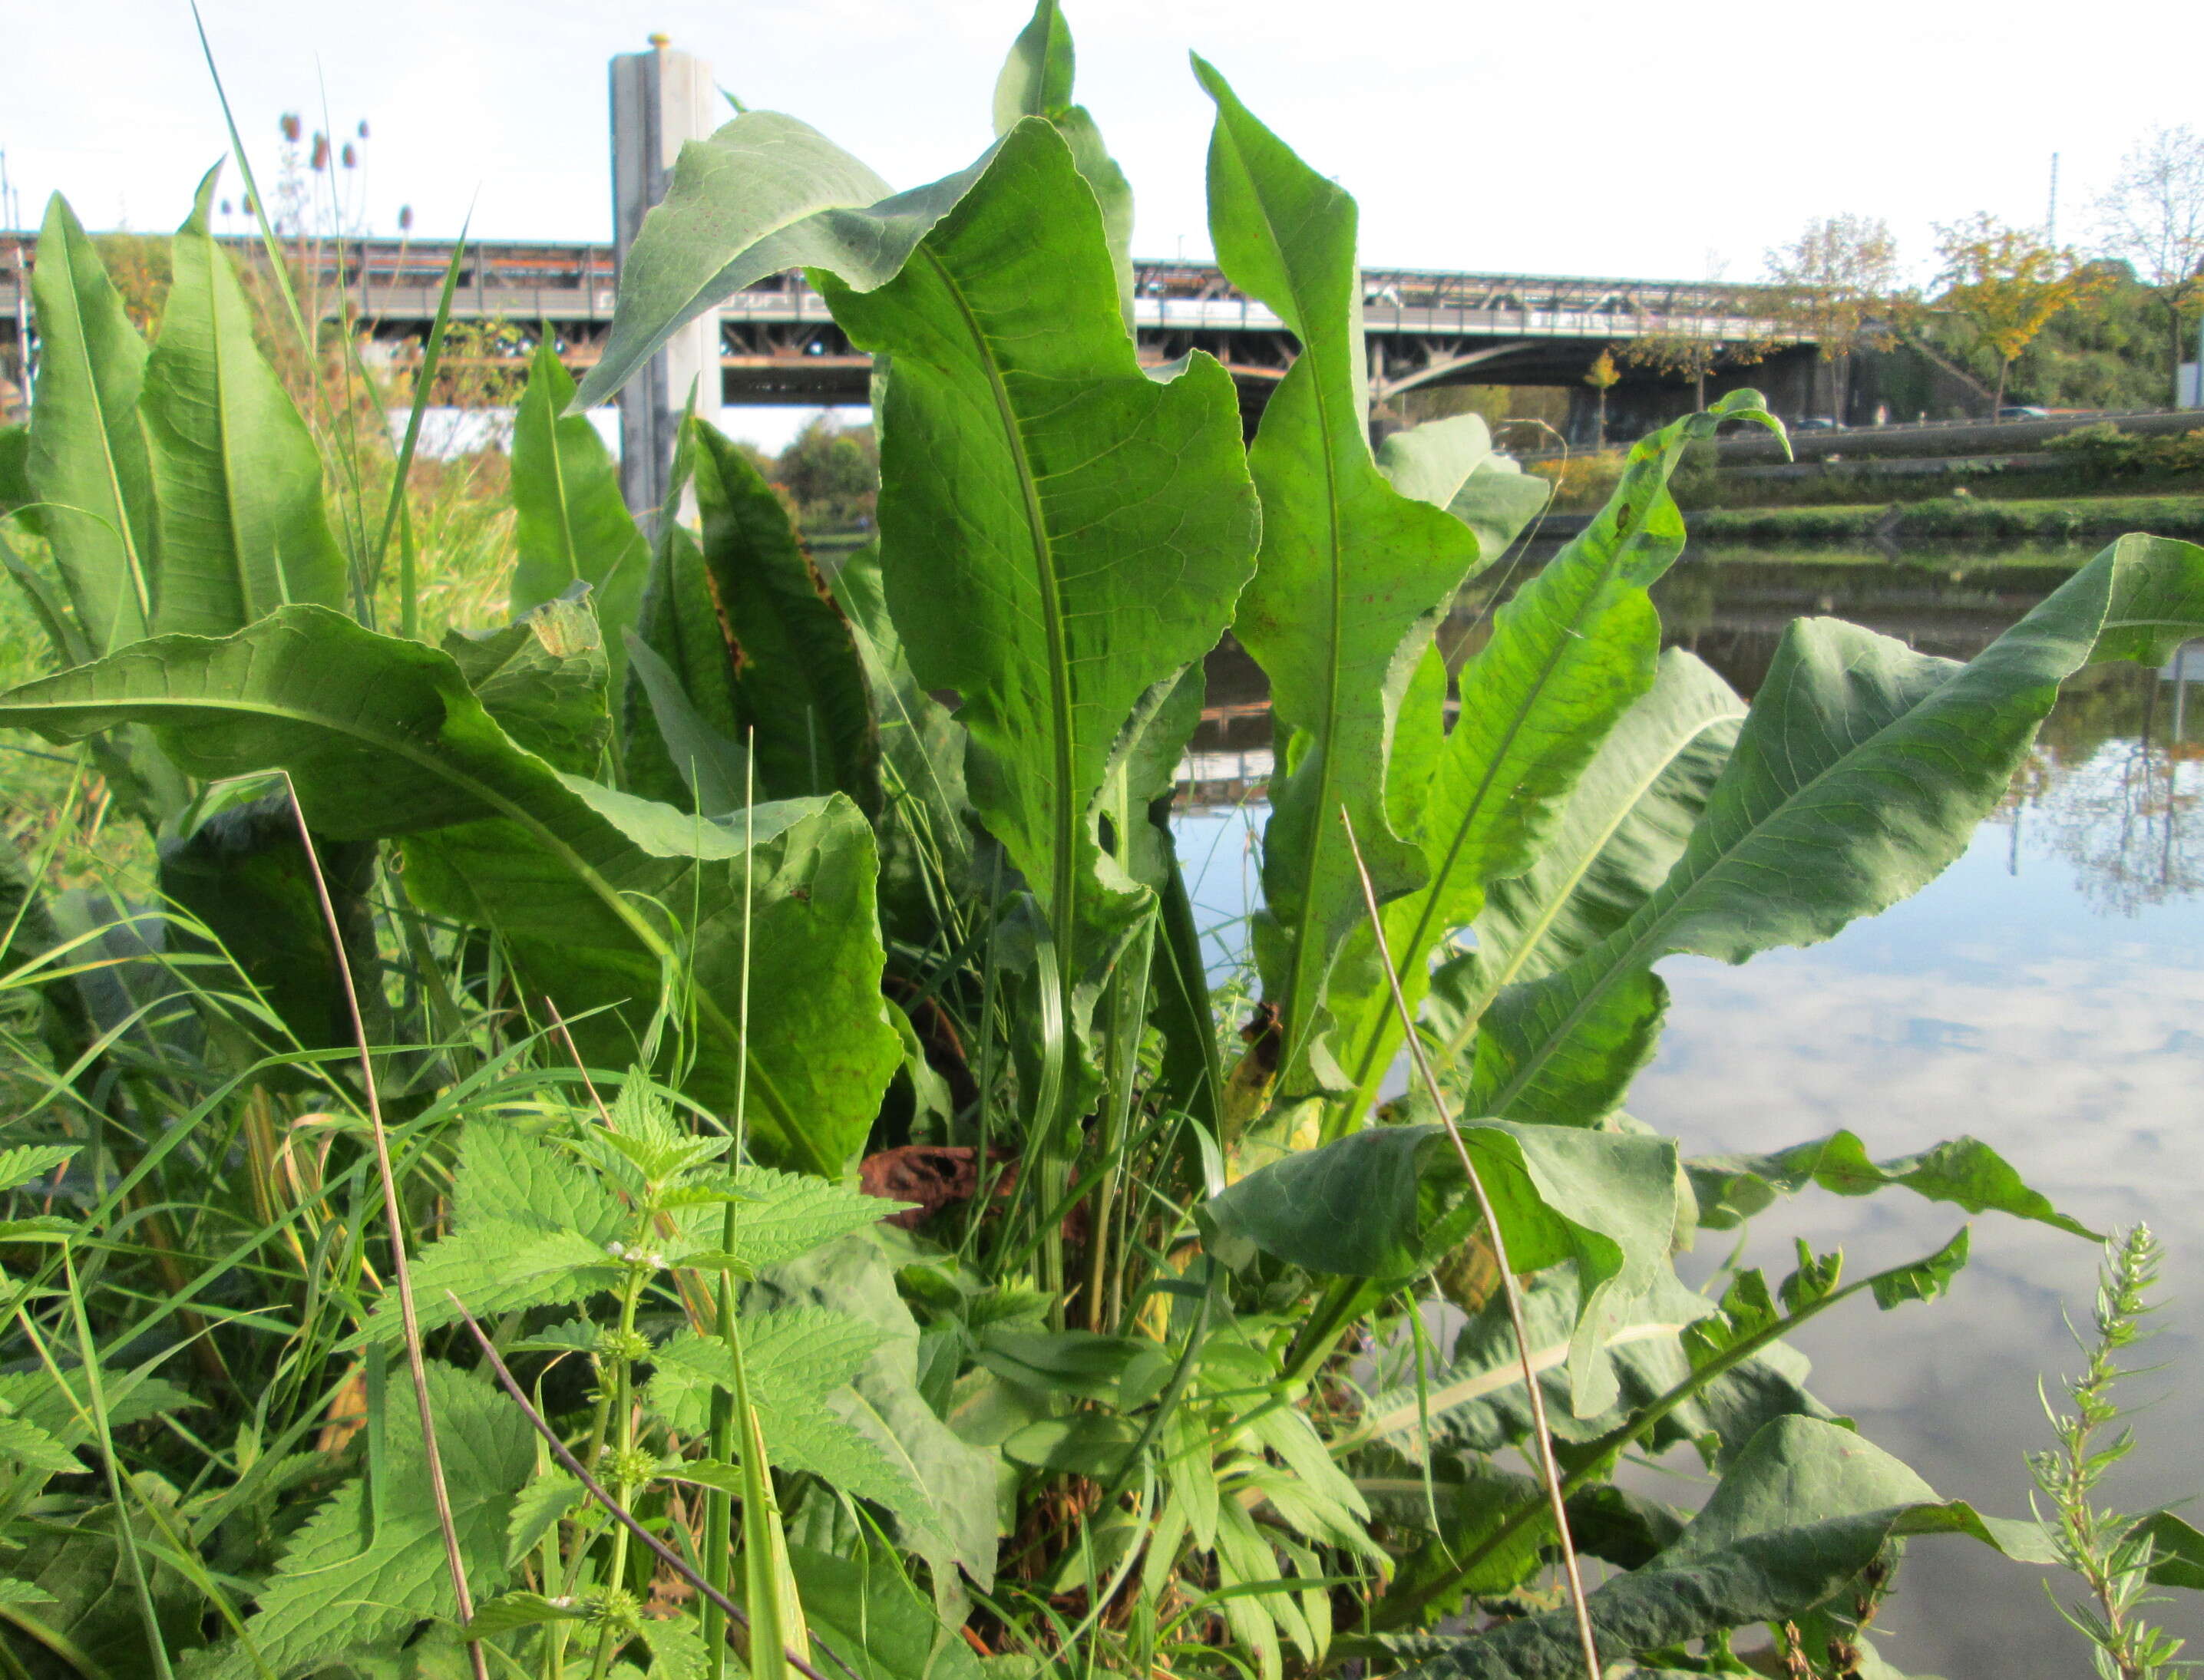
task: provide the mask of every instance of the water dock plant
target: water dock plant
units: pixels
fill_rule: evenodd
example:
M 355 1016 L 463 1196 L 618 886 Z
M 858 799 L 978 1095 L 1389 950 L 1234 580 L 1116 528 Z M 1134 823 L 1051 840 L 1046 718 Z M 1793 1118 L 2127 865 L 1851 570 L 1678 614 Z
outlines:
M 234 278 L 195 209 L 157 339 L 140 339 L 64 205 L 50 213 L 36 280 L 44 358 L 6 564 L 50 641 L 47 672 L 0 695 L 0 725 L 42 737 L 158 842 L 154 894 L 51 890 L 43 855 L 3 860 L 0 984 L 10 1100 L 0 1230 L 0 1657 L 12 1674 L 538 1677 L 1165 1675 L 1862 1673 L 1903 1539 L 1940 1533 L 2051 1563 L 2043 1530 L 1938 1495 L 1813 1397 L 1787 1334 L 1824 1312 L 1911 1310 L 1946 1293 L 1970 1239 L 1859 1278 L 1833 1252 L 1688 1288 L 1675 1255 L 1805 1192 L 1901 1193 L 2088 1234 L 1979 1140 L 1881 1161 L 1851 1132 L 1757 1156 L 1691 1159 L 1624 1107 L 1668 1009 L 1659 961 L 1815 943 L 1928 882 L 1994 807 L 2067 676 L 2204 634 L 2204 549 L 2124 536 L 1965 666 L 1828 618 L 1798 623 L 1749 705 L 1687 653 L 1665 652 L 1649 593 L 1685 540 L 1668 481 L 1693 441 L 1774 419 L 1745 392 L 1638 442 L 1608 505 L 1450 665 L 1433 632 L 1464 583 L 1496 565 L 1545 498 L 1466 416 L 1369 443 L 1354 200 L 1260 122 L 1209 64 L 1211 232 L 1224 270 L 1302 346 L 1248 441 L 1230 376 L 1205 354 L 1143 367 L 1127 329 L 1129 189 L 1074 89 L 1069 28 L 1043 0 L 1001 75 L 993 144 L 968 170 L 901 194 L 803 123 L 753 111 L 687 151 L 627 263 L 607 352 L 577 389 L 547 342 L 515 424 L 511 620 L 424 640 L 405 524 L 324 463 L 236 313 Z M 749 459 L 700 417 L 684 426 L 673 504 L 636 520 L 579 409 L 618 387 L 682 322 L 794 265 L 880 366 L 879 544 L 823 576 Z M 1282 740 L 1252 942 L 1261 997 L 1227 1065 L 1170 811 L 1210 651 L 1229 630 L 1268 674 Z M 1626 1460 L 1696 1453 L 1714 1486 L 1695 1512 L 1629 1492 Z M 1388 1077 L 1410 1041 L 1428 1077 L 1397 1095 Z

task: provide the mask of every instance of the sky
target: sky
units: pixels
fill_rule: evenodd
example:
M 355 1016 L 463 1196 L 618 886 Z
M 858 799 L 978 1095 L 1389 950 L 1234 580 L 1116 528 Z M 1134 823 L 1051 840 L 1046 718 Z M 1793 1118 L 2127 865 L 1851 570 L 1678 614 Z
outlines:
M 1854 0 L 1840 9 L 1792 5 L 1651 8 L 1629 0 L 1479 7 L 1413 0 L 1365 7 L 1302 0 L 1070 0 L 1081 92 L 1136 187 L 1138 255 L 1206 254 L 1200 171 L 1211 109 L 1186 69 L 1190 47 L 1218 63 L 1256 113 L 1360 197 L 1366 265 L 1746 280 L 1810 218 L 1848 210 L 1887 217 L 1914 263 L 1930 267 L 1934 223 L 1983 210 L 2015 223 L 2041 224 L 2051 153 L 2062 153 L 2061 236 L 2085 238 L 2089 200 L 2148 125 L 2197 119 L 2204 19 L 2192 0 L 2134 0 L 2090 27 L 2037 0 Z M 454 234 L 472 204 L 477 234 L 491 238 L 604 239 L 609 228 L 605 61 L 663 31 L 748 104 L 786 110 L 815 124 L 901 187 L 961 168 L 986 144 L 991 84 L 1028 0 L 392 0 L 341 9 L 269 0 L 201 0 L 211 44 L 258 168 L 273 172 L 281 111 L 348 135 L 366 118 L 364 196 L 374 230 L 389 233 L 406 203 L 422 234 Z M 90 226 L 164 229 L 181 220 L 198 175 L 227 150 L 220 114 L 184 0 L 0 0 L 0 149 L 27 218 L 60 189 Z

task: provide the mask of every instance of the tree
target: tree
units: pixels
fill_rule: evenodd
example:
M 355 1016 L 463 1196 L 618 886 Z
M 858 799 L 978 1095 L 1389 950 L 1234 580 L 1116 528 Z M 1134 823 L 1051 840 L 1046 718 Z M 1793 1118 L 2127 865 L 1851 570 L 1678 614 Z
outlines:
M 1964 319 L 1999 363 L 1992 417 L 2001 411 L 2011 364 L 2054 316 L 2095 296 L 2106 281 L 2101 271 L 2083 266 L 2072 251 L 2047 245 L 2036 232 L 2009 227 L 1980 213 L 1961 222 L 1938 226 L 1941 293 L 1936 305 Z
M 2154 127 L 2124 159 L 2121 173 L 2097 203 L 2104 254 L 2128 263 L 2139 281 L 2151 288 L 2165 312 L 2177 404 L 2183 345 L 2183 314 L 2204 299 L 2204 138 L 2185 125 L 2172 128 Z
M 1884 348 L 1891 340 L 1890 305 L 1899 288 L 1898 245 L 1881 218 L 1846 214 L 1811 221 L 1792 243 L 1766 253 L 1768 275 L 1778 288 L 1775 313 L 1788 328 L 1816 343 L 1820 358 L 1830 365 L 1831 419 L 1843 423 L 1851 357 L 1856 350 Z
M 850 522 L 869 517 L 878 482 L 878 453 L 870 428 L 843 430 L 831 412 L 823 412 L 811 420 L 780 454 L 774 474 L 808 519 L 827 523 Z
M 1596 447 L 1604 448 L 1606 441 L 1606 410 L 1608 392 L 1620 378 L 1620 373 L 1610 348 L 1603 347 L 1591 368 L 1583 376 L 1585 383 L 1592 387 L 1598 395 L 1596 425 Z
M 1622 359 L 1633 365 L 1648 368 L 1662 377 L 1689 378 L 1694 384 L 1694 408 L 1706 407 L 1706 379 L 1719 367 L 1751 365 L 1764 359 L 1770 345 L 1764 339 L 1736 340 L 1678 329 L 1644 334 L 1623 347 Z

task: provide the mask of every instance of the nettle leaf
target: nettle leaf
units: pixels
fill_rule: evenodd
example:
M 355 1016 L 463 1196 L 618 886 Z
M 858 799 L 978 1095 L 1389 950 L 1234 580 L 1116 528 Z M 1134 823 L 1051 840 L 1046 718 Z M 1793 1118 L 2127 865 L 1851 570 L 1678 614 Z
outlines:
M 1688 1159 L 1683 1164 L 1699 1202 L 1699 1224 L 1709 1228 L 1731 1229 L 1775 1202 L 1810 1185 L 1844 1196 L 1863 1196 L 1889 1186 L 1907 1189 L 1930 1200 L 1956 1204 L 1970 1213 L 1996 1210 L 2099 1240 L 2094 1233 L 2058 1210 L 1990 1146 L 1970 1136 L 1947 1140 L 1926 1151 L 1876 1163 L 1869 1159 L 1862 1139 L 1848 1130 L 1767 1155 L 1733 1155 Z
M 77 1473 L 86 1469 L 66 1444 L 37 1426 L 15 1417 L 0 1416 L 0 1461 L 45 1475 Z
M 31 281 L 40 351 L 25 469 L 28 497 L 46 504 L 39 516 L 80 632 L 92 658 L 145 636 L 152 619 L 157 553 L 153 486 L 143 417 L 139 406 L 148 353 L 92 242 L 66 201 L 56 193 L 48 204 Z
M 532 1591 L 504 1594 L 478 1606 L 465 1631 L 478 1638 L 487 1638 L 553 1621 L 587 1619 L 587 1611 L 571 1601 L 562 1605 Z
M 1963 1502 L 1943 1503 L 1911 1470 L 1846 1429 L 1813 1418 L 1779 1418 L 1762 1429 L 1678 1540 L 1644 1567 L 1612 1580 L 1587 1600 L 1600 1649 L 1607 1659 L 1671 1647 L 1729 1629 L 1799 1618 L 1844 1591 L 1890 1541 L 1911 1535 L 1962 1533 L 2029 1561 L 2038 1561 L 2041 1544 L 2025 1524 L 1985 1520 Z M 1436 1680 L 1559 1680 L 1582 1674 L 1584 1659 L 1571 1610 L 1523 1617 L 1472 1639 L 1421 1642 L 1422 1650 L 1441 1650 L 1404 1672 Z
M 1264 848 L 1265 908 L 1254 919 L 1255 950 L 1267 998 L 1283 1011 L 1282 1096 L 1340 1082 L 1336 1067 L 1310 1062 L 1322 1029 L 1321 996 L 1341 944 L 1363 919 L 1361 896 L 1340 813 L 1344 806 L 1381 900 L 1418 887 L 1428 873 L 1420 849 L 1392 825 L 1384 792 L 1398 708 L 1445 605 L 1487 555 L 1467 525 L 1390 484 L 1371 453 L 1354 198 L 1305 163 L 1245 109 L 1218 73 L 1197 57 L 1194 72 L 1218 108 L 1207 162 L 1210 228 L 1221 267 L 1239 287 L 1275 311 L 1301 345 L 1300 355 L 1270 398 L 1248 458 L 1264 518 L 1259 566 L 1234 622 L 1235 635 L 1269 676 L 1280 752 Z
M 291 603 L 341 607 L 347 598 L 347 567 L 326 519 L 319 451 L 278 376 L 254 344 L 252 307 L 210 226 L 218 168 L 202 180 L 193 212 L 169 245 L 175 275 L 145 371 L 141 399 L 158 506 L 159 563 L 152 630 L 225 636 Z
M 95 1439 L 97 1431 L 88 1411 L 91 1390 L 80 1365 L 63 1364 L 59 1371 L 69 1387 L 68 1393 L 43 1369 L 0 1373 L 0 1413 L 28 1423 L 73 1448 Z M 106 1423 L 115 1431 L 166 1413 L 195 1409 L 204 1404 L 175 1385 L 151 1374 L 149 1368 L 131 1369 L 101 1363 L 101 1389 L 107 1402 Z
M 738 1058 L 748 1053 L 748 1128 L 756 1151 L 777 1162 L 832 1174 L 861 1145 L 901 1053 L 879 991 L 883 957 L 874 905 L 874 849 L 861 813 L 842 797 L 757 807 L 744 833 L 558 772 L 505 735 L 447 654 L 371 632 L 316 606 L 287 606 L 230 637 L 163 637 L 0 695 L 0 720 L 71 742 L 125 722 L 156 723 L 184 767 L 210 780 L 281 766 L 289 770 L 314 831 L 337 840 L 405 837 L 407 893 L 425 909 L 502 933 L 526 993 L 552 997 L 590 1060 L 624 1064 L 648 1021 L 634 1013 L 675 971 L 693 986 L 687 1093 L 722 1111 L 733 1108 Z M 749 1034 L 737 1022 L 744 967 L 750 975 Z
M 747 1275 L 792 1260 L 850 1233 L 865 1230 L 908 1204 L 872 1197 L 847 1186 L 745 1164 L 735 1169 L 720 1189 L 739 1201 L 732 1249 L 720 1249 L 718 1239 L 724 1232 L 714 1230 L 711 1248 L 683 1256 L 676 1263 L 731 1268 Z
M 390 1408 L 387 1496 L 370 1525 L 365 1483 L 352 1481 L 318 1508 L 291 1540 L 273 1576 L 260 1588 L 247 1630 L 263 1662 L 282 1680 L 318 1670 L 352 1653 L 394 1652 L 428 1618 L 455 1618 L 457 1612 L 441 1532 L 431 1498 L 415 1409 L 408 1404 Z M 536 1470 L 535 1438 L 524 1417 L 485 1381 L 435 1361 L 428 1367 L 438 1441 L 463 1561 L 473 1594 L 487 1600 L 510 1576 L 506 1539 L 517 1496 Z M 231 1640 L 198 1671 L 209 1680 L 240 1680 L 260 1671 L 239 1641 Z
M 455 1229 L 463 1232 L 497 1221 L 543 1230 L 576 1233 L 600 1246 L 619 1235 L 631 1219 L 618 1198 L 598 1179 L 573 1162 L 550 1143 L 514 1125 L 477 1120 L 465 1127 L 453 1192 Z
M 506 1553 L 507 1565 L 517 1569 L 558 1523 L 589 1499 L 586 1488 L 567 1471 L 554 1466 L 545 1470 L 520 1491 L 513 1504 L 508 1524 Z
M 936 1553 L 953 1543 L 931 1500 L 909 1470 L 851 1421 L 850 1380 L 891 1340 L 887 1330 L 846 1313 L 812 1306 L 745 1316 L 741 1323 L 745 1374 L 768 1461 L 779 1469 L 810 1473 L 848 1494 L 876 1502 L 894 1514 L 909 1532 L 925 1535 Z M 723 1340 L 686 1332 L 660 1349 L 646 1403 L 679 1433 L 700 1436 L 708 1426 L 710 1393 L 714 1387 L 735 1393 L 733 1361 Z M 673 1464 L 664 1474 L 741 1494 L 741 1471 L 724 1464 Z
M 1676 1162 L 1672 1143 L 1650 1137 L 1478 1122 L 1460 1133 L 1499 1218 L 1514 1269 L 1526 1273 L 1570 1262 L 1585 1295 L 1567 1359 L 1573 1405 L 1579 1416 L 1602 1411 L 1614 1401 L 1615 1377 L 1600 1351 L 1609 1332 L 1665 1271 L 1676 1212 Z M 1205 1220 L 1223 1239 L 1249 1240 L 1270 1254 L 1312 1271 L 1403 1283 L 1436 1263 L 1480 1222 L 1458 1156 L 1442 1125 L 1429 1125 L 1368 1129 L 1319 1149 L 1289 1156 L 1252 1173 L 1203 1205 Z
M 1610 1110 L 1653 1044 L 1666 995 L 1650 966 L 1662 955 L 1688 952 L 1738 963 L 1766 949 L 1813 944 L 1919 890 L 1952 862 L 2004 792 L 2065 679 L 2086 665 L 2118 659 L 2160 665 L 2182 642 L 2204 633 L 2204 547 L 2139 535 L 2114 542 L 1966 666 L 1916 653 L 1895 640 L 1832 619 L 1804 619 L 1790 625 L 1686 851 L 1662 886 L 1621 927 L 1561 973 L 1503 991 L 1488 1013 L 1478 1044 L 1472 1106 L 1478 1111 L 1583 1125 Z
M 856 1429 L 927 1495 L 930 1522 L 896 1522 L 898 1540 L 926 1558 L 940 1582 L 959 1566 L 985 1589 L 992 1581 L 996 1553 L 996 1453 L 964 1442 L 927 1404 L 918 1385 L 919 1335 L 917 1325 L 896 1291 L 894 1271 L 881 1247 L 869 1233 L 861 1233 L 764 1272 L 745 1293 L 745 1307 L 811 1306 L 833 1309 L 867 1320 L 886 1338 L 856 1370 L 848 1387 L 830 1393 L 825 1405 Z
M 981 165 L 906 193 L 894 194 L 877 175 L 806 124 L 777 112 L 746 112 L 703 140 L 684 144 L 661 203 L 649 211 L 624 263 L 613 323 L 601 358 L 584 379 L 572 405 L 582 409 L 603 402 L 626 383 L 673 333 L 761 278 L 804 265 L 831 269 L 853 287 L 870 287 L 892 278 L 919 240 L 959 200 Z
M 551 1144 L 512 1125 L 477 1120 L 464 1133 L 453 1191 L 453 1232 L 413 1255 L 412 1270 L 418 1319 L 424 1328 L 457 1322 L 460 1306 L 478 1316 L 578 1302 L 619 1285 L 625 1270 L 607 1251 L 607 1244 L 634 1223 L 634 1216 L 601 1180 L 562 1156 Z M 402 1333 L 394 1290 L 387 1293 L 347 1346 L 388 1342 Z
M 622 632 L 635 621 L 650 559 L 649 546 L 620 494 L 617 465 L 587 414 L 569 411 L 576 393 L 573 381 L 560 361 L 551 334 L 540 341 L 513 422 L 511 470 L 516 554 L 510 605 L 516 618 L 565 596 L 578 583 L 588 585 L 615 685 L 625 658 Z
M 1568 796 L 1612 730 L 1653 687 L 1659 665 L 1660 620 L 1648 592 L 1683 550 L 1685 523 L 1666 487 L 1686 449 L 1726 419 L 1751 418 L 1773 424 L 1757 393 L 1740 391 L 1637 442 L 1615 493 L 1584 532 L 1532 576 L 1494 615 L 1490 639 L 1459 674 L 1460 709 L 1426 781 L 1412 801 L 1412 837 L 1424 849 L 1430 879 L 1383 909 L 1387 948 L 1410 1010 L 1418 1009 L 1429 985 L 1430 955 L 1446 935 L 1478 920 L 1492 882 L 1526 873 L 1545 856 Z M 1366 929 L 1332 985 L 1332 1009 L 1342 1022 L 1342 1064 L 1355 1088 L 1348 1119 L 1372 1103 L 1402 1038 L 1399 1015 Z M 1425 698 L 1430 728 L 1437 725 L 1443 694 Z
M 1107 776 L 1121 731 L 1143 696 L 1215 646 L 1252 567 L 1259 516 L 1240 441 L 1237 398 L 1223 366 L 1201 353 L 1168 383 L 1148 378 L 1123 322 L 1099 211 L 1064 141 L 1046 121 L 1027 118 L 1002 142 L 965 198 L 927 234 L 894 281 L 862 293 L 823 269 L 815 278 L 851 340 L 892 360 L 882 417 L 881 564 L 887 601 L 920 683 L 959 694 L 968 796 L 1035 894 L 1053 942 L 1065 998 L 1107 964 L 1151 895 L 1105 869 L 1089 811 Z
M 478 1316 L 538 1306 L 574 1304 L 619 1285 L 625 1269 L 607 1256 L 605 1246 L 574 1231 L 545 1230 L 532 1225 L 487 1219 L 423 1249 L 410 1263 L 420 1327 L 425 1329 L 459 1321 L 461 1308 Z M 396 1340 L 404 1332 L 394 1290 L 386 1293 L 359 1331 L 343 1346 L 348 1347 Z
M 0 1192 L 14 1190 L 35 1179 L 44 1177 L 66 1164 L 80 1151 L 78 1145 L 20 1145 L 0 1151 Z

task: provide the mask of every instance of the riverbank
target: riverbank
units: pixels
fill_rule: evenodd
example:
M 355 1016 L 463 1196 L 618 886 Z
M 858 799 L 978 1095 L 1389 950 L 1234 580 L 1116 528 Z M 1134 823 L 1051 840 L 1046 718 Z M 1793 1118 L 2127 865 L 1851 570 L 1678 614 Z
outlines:
M 1901 503 L 1701 510 L 1686 514 L 1692 541 L 1700 546 L 1750 543 L 1780 546 L 1837 541 L 1905 542 L 1918 540 L 2035 541 L 2062 541 L 2111 537 L 2133 531 L 2204 541 L 2204 494 L 1997 500 L 1962 494 Z M 1554 514 L 1541 523 L 1540 537 L 1565 538 L 1578 534 L 1589 522 L 1590 515 Z

